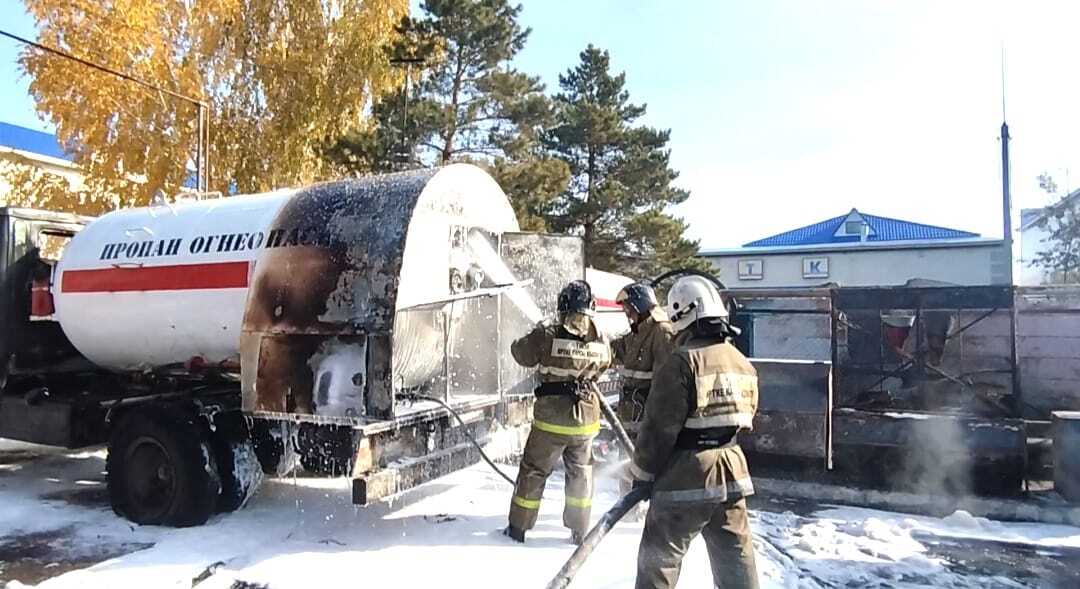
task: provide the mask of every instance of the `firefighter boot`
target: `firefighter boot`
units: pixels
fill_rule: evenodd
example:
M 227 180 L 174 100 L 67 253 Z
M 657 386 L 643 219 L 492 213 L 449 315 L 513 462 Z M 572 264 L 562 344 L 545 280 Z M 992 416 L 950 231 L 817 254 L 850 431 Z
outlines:
M 511 525 L 506 527 L 503 531 L 504 535 L 508 536 L 515 541 L 521 543 L 525 543 L 525 530 L 520 529 Z
M 584 540 L 585 532 L 575 531 L 571 530 L 570 541 L 572 544 L 580 546 Z

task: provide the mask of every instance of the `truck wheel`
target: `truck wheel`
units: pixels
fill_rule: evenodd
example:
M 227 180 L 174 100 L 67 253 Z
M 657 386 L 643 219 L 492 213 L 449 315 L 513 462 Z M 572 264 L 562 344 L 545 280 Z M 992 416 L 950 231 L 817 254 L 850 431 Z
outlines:
M 150 412 L 138 411 L 128 415 L 115 426 L 110 440 L 107 461 L 107 481 L 111 502 L 115 512 L 138 524 L 161 525 L 183 527 L 203 524 L 214 513 L 221 487 L 206 430 L 195 422 L 169 419 Z
M 215 428 L 211 440 L 215 455 L 217 470 L 221 483 L 221 490 L 217 504 L 217 512 L 222 513 L 234 511 L 243 507 L 256 492 L 263 478 L 263 472 L 245 419 L 239 410 L 217 413 L 214 420 Z

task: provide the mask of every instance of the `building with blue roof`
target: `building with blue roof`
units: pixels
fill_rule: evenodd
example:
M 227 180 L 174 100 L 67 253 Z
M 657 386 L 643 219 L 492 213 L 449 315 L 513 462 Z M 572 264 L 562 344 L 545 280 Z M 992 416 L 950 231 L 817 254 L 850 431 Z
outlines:
M 0 121 L 0 170 L 14 166 L 29 166 L 67 179 L 72 188 L 81 187 L 83 180 L 83 175 L 79 168 L 75 166 L 70 155 L 66 152 L 54 134 L 39 131 Z M 0 207 L 9 201 L 12 190 L 0 176 Z
M 5 165 L 5 162 L 31 165 L 68 178 L 70 182 L 82 183 L 83 176 L 79 168 L 72 162 L 73 158 L 61 144 L 55 134 L 43 132 L 0 121 L 0 166 Z M 194 172 L 190 171 L 182 185 L 187 189 L 194 190 L 197 185 Z M 4 203 L 4 197 L 11 188 L 0 184 L 0 204 Z
M 738 248 L 702 250 L 699 255 L 713 263 L 725 284 L 732 288 L 776 288 L 830 285 L 849 286 L 883 286 L 913 284 L 933 285 L 937 284 L 980 285 L 1009 283 L 1009 259 L 1002 239 L 980 237 L 978 233 L 862 213 L 854 208 L 845 214 L 749 242 Z
M 43 156 L 70 162 L 71 158 L 62 147 L 54 134 L 34 130 L 0 121 L 0 148 L 20 152 L 32 156 Z
M 817 245 L 868 242 L 872 243 L 923 240 L 964 239 L 980 237 L 975 233 L 861 213 L 854 208 L 849 213 L 793 230 L 747 243 L 743 247 L 775 247 Z

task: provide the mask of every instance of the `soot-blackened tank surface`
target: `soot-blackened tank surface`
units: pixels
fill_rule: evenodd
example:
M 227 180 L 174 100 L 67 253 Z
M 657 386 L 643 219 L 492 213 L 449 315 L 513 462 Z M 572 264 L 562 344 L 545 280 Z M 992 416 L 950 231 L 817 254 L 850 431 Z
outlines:
M 451 272 L 465 272 L 453 234 L 478 228 L 496 235 L 518 229 L 508 198 L 488 175 L 474 166 L 456 165 L 434 171 L 426 170 L 322 184 L 298 191 L 281 209 L 272 225 L 293 237 L 285 246 L 262 252 L 256 262 L 242 328 L 241 355 L 245 409 L 255 412 L 379 419 L 392 417 L 394 388 L 417 386 L 431 374 L 394 358 L 402 346 L 394 341 L 395 323 L 403 320 L 409 309 L 446 298 L 451 292 Z M 409 315 L 409 324 L 436 325 L 435 317 Z M 417 358 L 427 366 L 441 364 Z M 424 329 L 411 337 L 426 337 Z

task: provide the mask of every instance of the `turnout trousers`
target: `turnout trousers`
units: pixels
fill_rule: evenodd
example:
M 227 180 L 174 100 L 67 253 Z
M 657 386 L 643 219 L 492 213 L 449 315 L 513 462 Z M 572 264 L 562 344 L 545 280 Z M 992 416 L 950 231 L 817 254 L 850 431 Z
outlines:
M 534 528 L 546 481 L 561 456 L 566 477 L 563 522 L 566 527 L 583 535 L 588 532 L 593 490 L 591 436 L 571 436 L 540 430 L 534 425 L 526 443 L 509 512 L 509 524 L 524 531 Z
M 617 411 L 617 416 L 632 441 L 636 442 L 637 435 L 644 412 L 645 401 L 649 392 L 648 388 L 639 388 L 635 389 L 625 389 L 621 391 Z M 645 509 L 645 504 L 641 503 L 624 517 L 624 521 L 640 521 Z M 620 495 L 626 495 L 633 488 L 630 480 L 620 479 L 619 483 Z
M 758 589 L 758 581 L 752 540 L 745 498 L 723 502 L 651 502 L 647 515 L 638 555 L 636 589 L 666 589 L 675 587 L 679 578 L 682 560 L 692 540 L 699 534 L 703 535 L 707 548 L 715 587 L 722 589 Z

